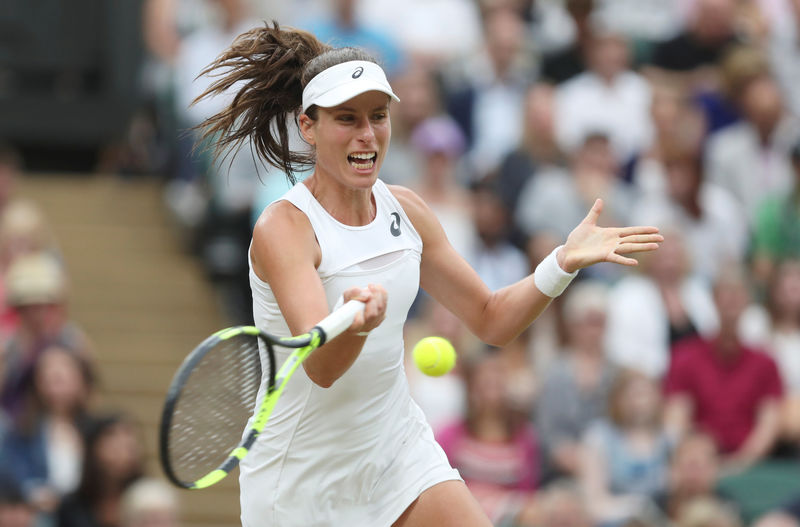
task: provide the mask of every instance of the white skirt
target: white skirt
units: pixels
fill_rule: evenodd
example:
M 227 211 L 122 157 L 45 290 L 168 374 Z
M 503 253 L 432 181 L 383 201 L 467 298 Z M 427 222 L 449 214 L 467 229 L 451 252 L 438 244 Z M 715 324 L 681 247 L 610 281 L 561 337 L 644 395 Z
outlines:
M 253 447 L 262 450 L 257 457 L 266 461 L 254 467 L 245 457 L 240 473 L 241 519 L 243 527 L 259 527 L 366 526 L 373 527 L 390 526 L 422 492 L 438 483 L 451 480 L 461 480 L 457 470 L 451 467 L 444 452 L 434 439 L 432 430 L 419 413 L 419 419 L 413 419 L 405 429 L 406 435 L 392 451 L 364 452 L 355 445 L 339 445 L 318 456 L 295 448 L 268 458 L 258 444 Z

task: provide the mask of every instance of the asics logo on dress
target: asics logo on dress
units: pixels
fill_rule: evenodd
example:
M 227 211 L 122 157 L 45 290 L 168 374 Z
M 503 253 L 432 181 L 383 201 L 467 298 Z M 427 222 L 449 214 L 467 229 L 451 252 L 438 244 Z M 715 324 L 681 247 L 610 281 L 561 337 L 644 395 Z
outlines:
M 393 236 L 397 237 L 401 235 L 400 226 L 400 215 L 396 212 L 392 212 L 391 215 L 393 218 L 392 222 L 390 226 L 390 231 Z
M 362 74 L 364 70 L 364 68 L 363 67 L 359 67 L 355 69 L 352 75 L 352 78 L 357 79 L 355 78 L 359 78 Z

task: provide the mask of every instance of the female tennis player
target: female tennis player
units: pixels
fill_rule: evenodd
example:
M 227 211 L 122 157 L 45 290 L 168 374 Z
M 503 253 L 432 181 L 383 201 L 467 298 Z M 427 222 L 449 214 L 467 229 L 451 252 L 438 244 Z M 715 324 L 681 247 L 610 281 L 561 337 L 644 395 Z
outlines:
M 280 29 L 276 24 L 245 33 L 203 73 L 220 76 L 201 98 L 236 91 L 228 108 L 205 123 L 205 136 L 215 138 L 220 152 L 249 138 L 261 157 L 285 171 L 292 182 L 294 169 L 312 166 L 310 176 L 264 210 L 254 229 L 249 255 L 255 324 L 272 335 L 303 334 L 344 300 L 359 299 L 366 307 L 346 332 L 313 352 L 287 386 L 267 426 L 240 465 L 242 524 L 248 527 L 273 525 L 434 526 L 486 526 L 491 524 L 435 441 L 422 413 L 410 396 L 403 368 L 403 324 L 420 285 L 487 343 L 503 345 L 525 329 L 567 285 L 580 268 L 605 261 L 634 266 L 630 253 L 654 250 L 662 239 L 655 227 L 602 228 L 595 225 L 603 203 L 598 200 L 565 242 L 539 265 L 534 274 L 513 285 L 492 293 L 450 244 L 430 208 L 409 189 L 384 184 L 378 176 L 391 139 L 389 105 L 396 98 L 381 67 L 367 54 L 355 48 L 330 48 L 306 32 Z M 290 122 L 294 117 L 311 152 L 294 152 L 289 148 Z

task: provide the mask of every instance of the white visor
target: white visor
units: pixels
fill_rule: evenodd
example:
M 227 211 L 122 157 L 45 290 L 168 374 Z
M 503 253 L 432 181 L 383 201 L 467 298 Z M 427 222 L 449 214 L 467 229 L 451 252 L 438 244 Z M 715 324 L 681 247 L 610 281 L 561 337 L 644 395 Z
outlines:
M 348 61 L 328 68 L 312 78 L 303 91 L 302 109 L 304 113 L 310 106 L 315 105 L 327 108 L 336 106 L 356 96 L 369 91 L 379 91 L 388 95 L 394 100 L 399 102 L 399 98 L 393 92 L 381 67 L 371 61 Z

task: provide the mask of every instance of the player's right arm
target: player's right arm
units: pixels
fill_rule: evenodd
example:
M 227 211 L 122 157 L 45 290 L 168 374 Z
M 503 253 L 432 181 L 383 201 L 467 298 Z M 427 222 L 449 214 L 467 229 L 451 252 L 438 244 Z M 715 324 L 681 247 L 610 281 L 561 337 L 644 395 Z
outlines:
M 423 253 L 421 263 L 421 286 L 434 298 L 463 321 L 473 334 L 486 343 L 501 346 L 511 341 L 533 321 L 549 304 L 552 299 L 543 294 L 535 285 L 532 274 L 514 285 L 492 292 L 475 271 L 450 244 L 436 216 L 418 195 L 406 188 L 392 185 L 391 190 L 399 201 L 423 241 Z
M 259 278 L 269 284 L 290 330 L 295 335 L 307 332 L 319 321 L 330 313 L 323 286 L 316 269 L 321 259 L 321 251 L 308 218 L 288 201 L 279 201 L 267 208 L 255 224 L 250 255 L 254 271 Z M 323 387 L 328 387 L 346 372 L 358 356 L 366 339 L 357 333 L 370 331 L 384 319 L 386 304 L 386 293 L 381 286 L 370 285 L 364 288 L 353 288 L 344 293 L 345 300 L 355 299 L 366 303 L 364 313 L 357 315 L 349 330 L 313 352 L 303 364 L 304 369 L 313 382 Z

